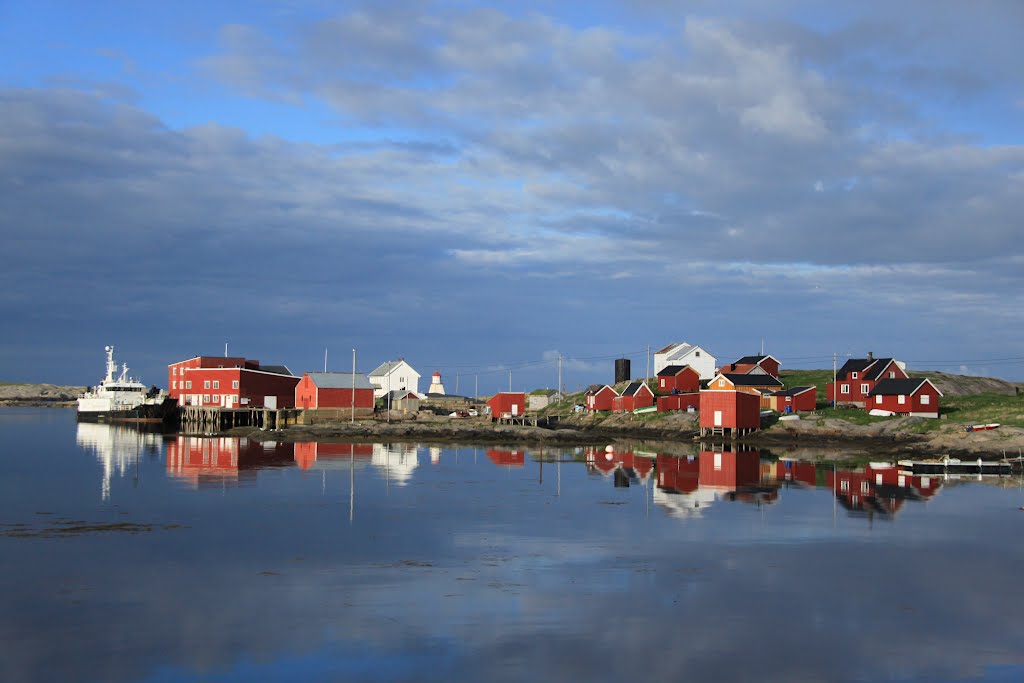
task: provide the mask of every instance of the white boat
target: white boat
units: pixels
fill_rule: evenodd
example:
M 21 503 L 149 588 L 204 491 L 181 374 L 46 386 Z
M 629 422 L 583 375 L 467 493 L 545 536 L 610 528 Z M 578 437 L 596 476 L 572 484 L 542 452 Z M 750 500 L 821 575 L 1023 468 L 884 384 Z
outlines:
M 139 380 L 128 375 L 128 366 L 123 364 L 118 374 L 118 364 L 114 359 L 114 346 L 106 346 L 106 375 L 99 385 L 78 397 L 77 416 L 79 421 L 101 422 L 110 421 L 164 421 L 170 416 L 176 403 L 164 391 L 158 390 L 155 386 L 148 388 Z

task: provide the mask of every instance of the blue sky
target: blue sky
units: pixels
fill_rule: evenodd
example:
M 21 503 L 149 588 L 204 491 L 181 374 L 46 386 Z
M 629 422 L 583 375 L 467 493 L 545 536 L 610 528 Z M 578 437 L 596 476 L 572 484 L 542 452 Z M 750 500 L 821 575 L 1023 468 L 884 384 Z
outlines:
M 300 370 L 322 369 L 324 349 L 345 370 L 356 347 L 361 370 L 402 355 L 423 373 L 478 378 L 481 393 L 507 387 L 509 367 L 519 390 L 555 385 L 560 353 L 568 388 L 611 379 L 613 358 L 628 355 L 637 373 L 646 366 L 646 349 L 680 339 L 699 344 L 724 362 L 765 348 L 789 367 L 820 367 L 871 351 L 923 367 L 1024 379 L 1024 258 L 1020 218 L 1024 204 L 1023 5 L 1013 0 L 827 3 L 731 1 L 551 3 L 344 2 L 45 2 L 0 4 L 0 219 L 7 250 L 1 298 L 0 380 L 91 384 L 99 379 L 107 343 L 148 382 L 166 383 L 166 364 L 198 354 L 236 353 Z

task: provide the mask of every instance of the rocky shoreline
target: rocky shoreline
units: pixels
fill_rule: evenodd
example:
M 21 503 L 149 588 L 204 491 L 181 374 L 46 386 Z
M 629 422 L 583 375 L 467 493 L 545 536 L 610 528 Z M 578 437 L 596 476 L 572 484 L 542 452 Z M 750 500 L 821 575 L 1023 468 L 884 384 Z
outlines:
M 9 383 L 11 384 L 0 384 L 0 407 L 53 407 L 62 408 L 75 406 L 78 396 L 86 391 L 87 387 L 83 386 L 67 386 L 48 384 Z

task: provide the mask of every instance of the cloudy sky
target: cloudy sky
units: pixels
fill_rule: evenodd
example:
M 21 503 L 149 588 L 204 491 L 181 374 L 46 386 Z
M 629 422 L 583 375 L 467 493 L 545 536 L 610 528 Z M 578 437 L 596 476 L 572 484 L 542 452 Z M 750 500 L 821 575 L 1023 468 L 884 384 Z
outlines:
M 0 214 L 5 256 L 0 275 L 0 380 L 94 383 L 101 377 L 105 343 L 149 382 L 166 383 L 166 364 L 195 355 L 239 354 L 300 371 L 322 369 L 325 346 L 332 370 L 349 370 L 353 347 L 365 372 L 387 358 L 405 357 L 425 375 L 440 369 L 450 390 L 488 392 L 507 387 L 510 368 L 517 390 L 556 385 L 559 353 L 568 387 L 611 380 L 613 358 L 624 354 L 643 375 L 648 350 L 678 339 L 699 344 L 724 362 L 765 348 L 789 367 L 831 367 L 832 356 L 892 355 L 920 367 L 1024 379 L 1024 48 L 1024 5 L 1017 0 L 801 1 L 703 0 L 566 3 L 504 2 L 62 2 L 0 3 Z

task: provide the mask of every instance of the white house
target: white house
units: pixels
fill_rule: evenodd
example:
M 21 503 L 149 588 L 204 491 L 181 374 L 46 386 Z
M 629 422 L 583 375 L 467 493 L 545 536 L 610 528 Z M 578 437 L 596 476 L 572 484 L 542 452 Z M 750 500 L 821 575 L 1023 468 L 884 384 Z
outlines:
M 374 395 L 376 399 L 386 395 L 390 391 L 412 391 L 419 395 L 418 383 L 421 375 L 417 372 L 403 359 L 395 361 L 388 361 L 383 363 L 371 372 L 368 377 L 370 382 L 375 388 Z
M 708 353 L 700 347 L 684 342 L 679 342 L 668 345 L 654 354 L 654 371 L 655 377 L 664 368 L 673 365 L 689 365 L 698 372 L 702 380 L 711 380 L 717 373 L 717 361 L 715 357 Z

